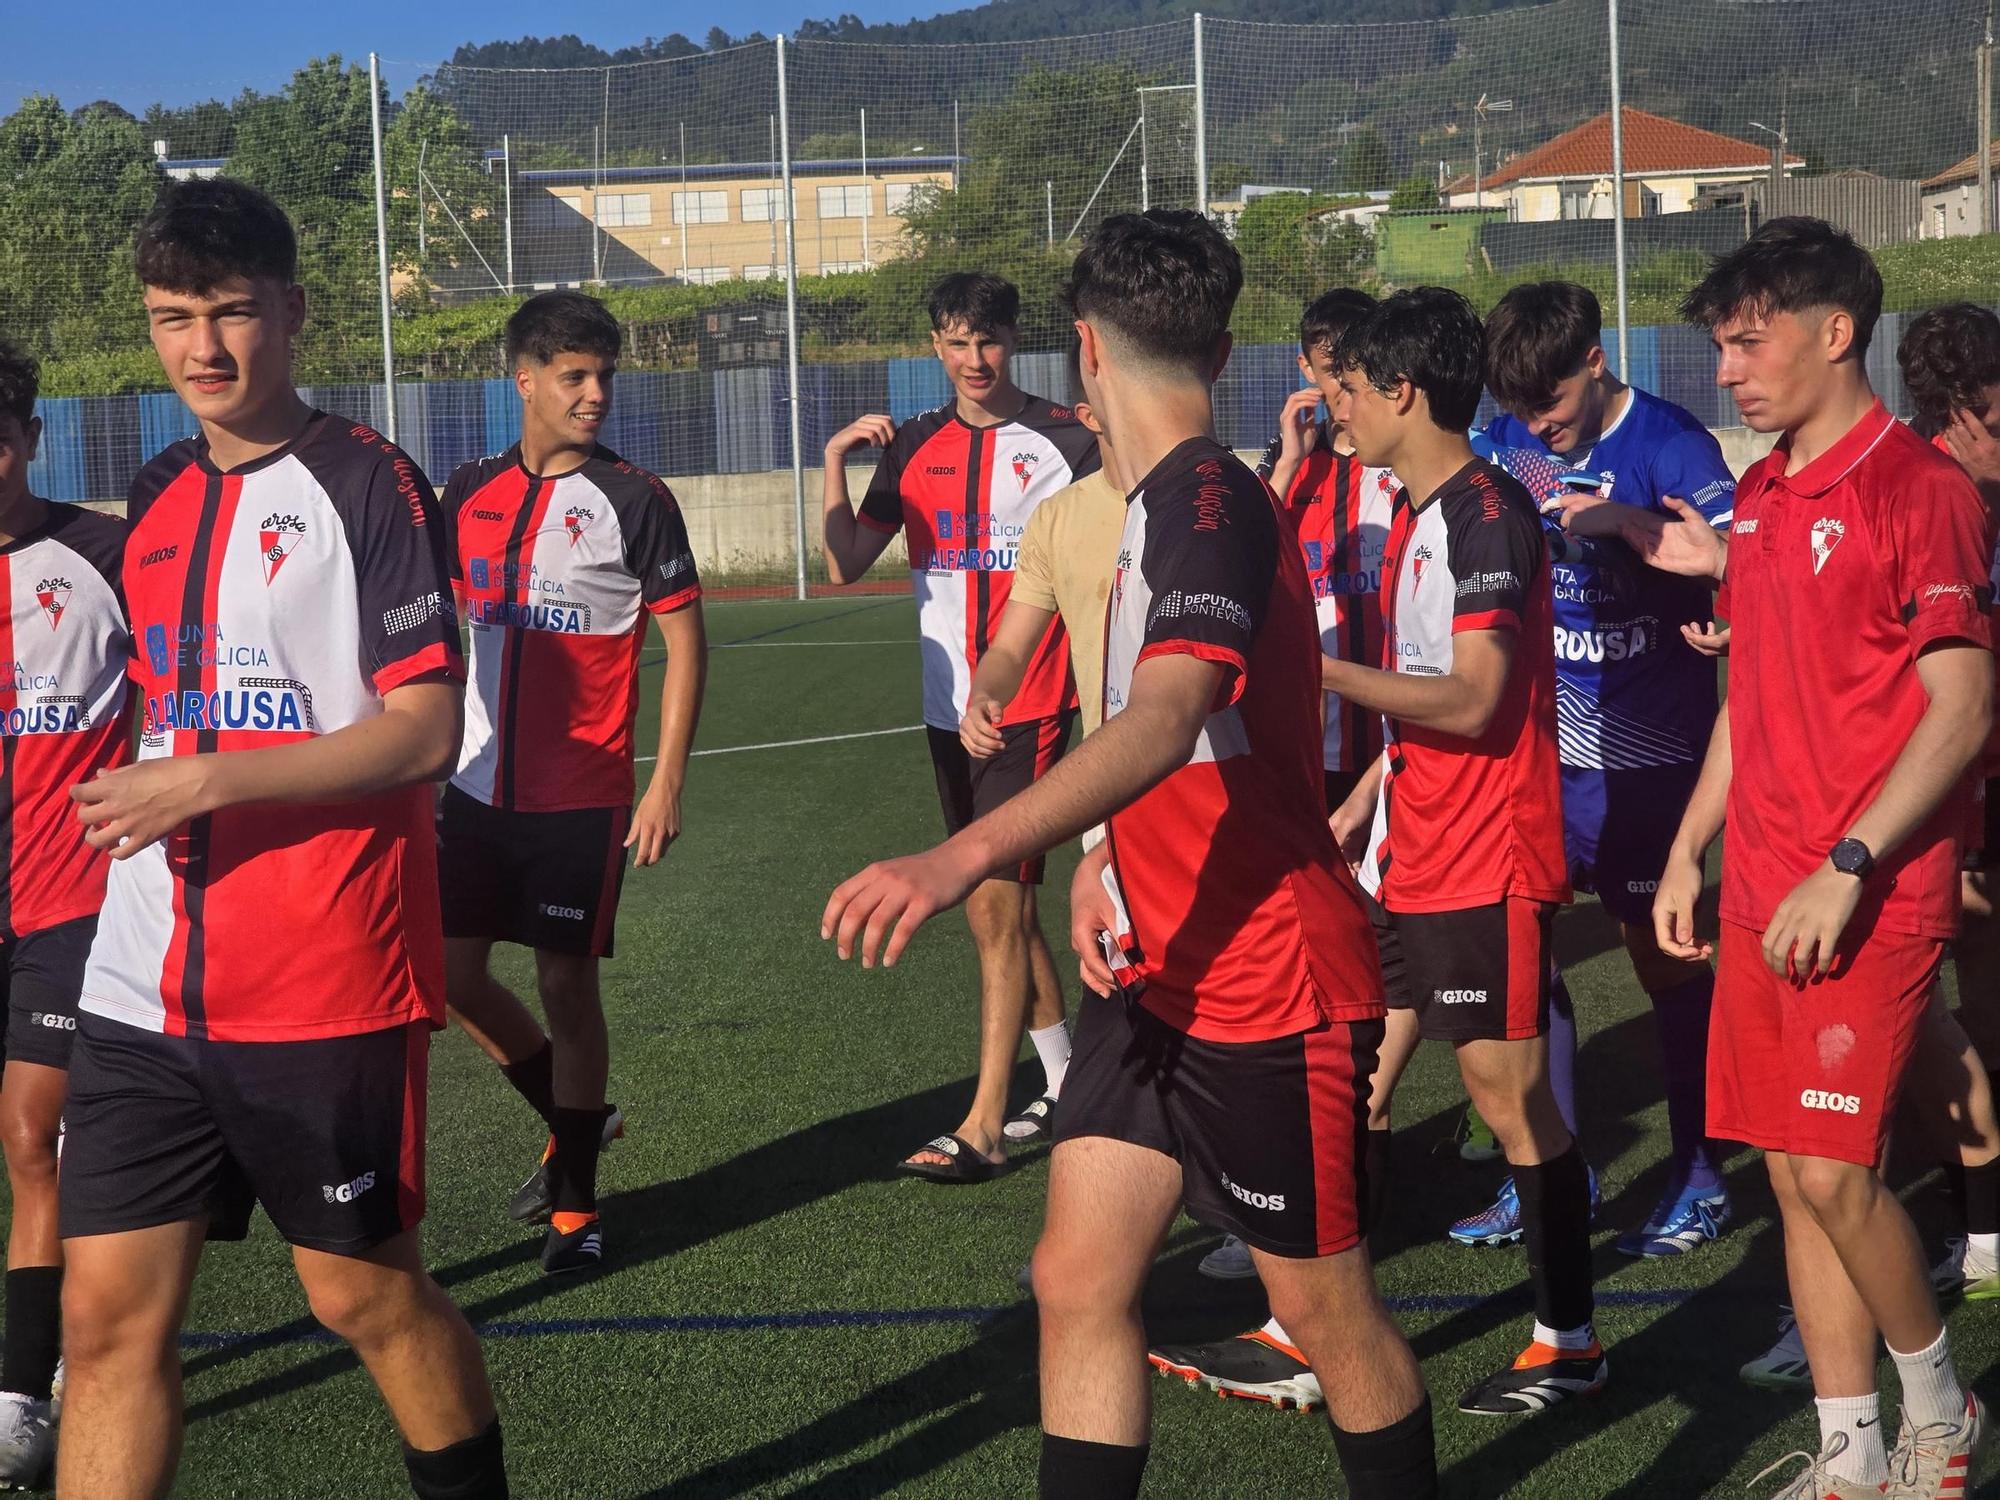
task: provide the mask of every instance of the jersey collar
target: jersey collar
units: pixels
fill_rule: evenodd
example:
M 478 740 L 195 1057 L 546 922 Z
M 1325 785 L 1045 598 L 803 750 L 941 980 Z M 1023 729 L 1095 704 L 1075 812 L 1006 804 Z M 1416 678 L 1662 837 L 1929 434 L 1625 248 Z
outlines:
M 1773 449 L 1772 478 L 1795 494 L 1803 496 L 1821 496 L 1845 479 L 1890 432 L 1897 424 L 1897 420 L 1878 398 L 1864 416 L 1828 450 L 1795 474 L 1784 474 L 1785 457 L 1791 451 L 1791 436 L 1786 434 Z
M 245 476 L 273 466 L 289 457 L 319 431 L 328 414 L 314 407 L 309 413 L 308 420 L 294 438 L 281 447 L 250 461 L 225 470 L 214 462 L 205 435 L 197 439 L 195 463 L 205 474 L 217 477 Z

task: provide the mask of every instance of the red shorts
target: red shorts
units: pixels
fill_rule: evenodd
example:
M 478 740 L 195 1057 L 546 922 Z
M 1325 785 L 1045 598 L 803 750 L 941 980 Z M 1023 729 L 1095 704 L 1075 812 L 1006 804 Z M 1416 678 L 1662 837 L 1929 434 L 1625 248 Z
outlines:
M 1707 1068 L 1707 1128 L 1712 1137 L 1739 1140 L 1763 1149 L 1874 1166 L 1882 1152 L 1909 1056 L 1940 969 L 1944 944 L 1933 938 L 1875 931 L 1842 959 L 1835 973 L 1801 985 L 1779 977 L 1764 963 L 1760 932 L 1724 920 L 1721 929 Z

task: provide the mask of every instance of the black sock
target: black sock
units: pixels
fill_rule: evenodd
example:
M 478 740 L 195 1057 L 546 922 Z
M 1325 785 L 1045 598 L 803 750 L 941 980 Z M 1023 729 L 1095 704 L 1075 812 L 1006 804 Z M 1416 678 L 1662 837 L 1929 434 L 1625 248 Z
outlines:
M 1363 1161 L 1363 1184 L 1364 1230 L 1369 1235 L 1375 1235 L 1385 1221 L 1391 1165 L 1391 1129 L 1385 1127 L 1380 1129 L 1369 1128 L 1365 1133 Z
M 606 1108 L 573 1108 L 557 1106 L 551 1121 L 556 1151 L 551 1162 L 552 1211 L 559 1213 L 594 1213 L 596 1209 L 596 1174 Z
M 1066 1438 L 1043 1433 L 1039 1471 L 1039 1500 L 1132 1500 L 1137 1497 L 1150 1446 L 1124 1446 Z
M 1981 1166 L 1961 1169 L 1963 1184 L 1963 1223 L 1968 1234 L 1987 1234 L 2000 1233 L 2000 1158 Z
M 1967 1169 L 1956 1159 L 1940 1163 L 1944 1186 L 1954 1222 L 1962 1229 L 1967 1226 Z
M 1540 1165 L 1514 1167 L 1529 1273 L 1535 1295 L 1537 1320 L 1553 1331 L 1568 1331 L 1590 1323 L 1593 1309 L 1587 1168 L 1575 1142 L 1561 1155 Z
M 545 1041 L 539 1050 L 518 1062 L 503 1064 L 501 1070 L 509 1082 L 550 1126 L 554 1126 L 556 1107 L 553 1091 L 553 1051 L 551 1043 Z
M 1431 1405 L 1427 1393 L 1416 1409 L 1387 1428 L 1361 1433 L 1347 1432 L 1328 1420 L 1351 1500 L 1430 1500 L 1438 1494 Z
M 5 1278 L 5 1335 L 0 1341 L 0 1389 L 42 1400 L 49 1400 L 54 1372 L 60 1355 L 60 1300 L 63 1271 L 60 1266 L 41 1266 L 7 1270 Z
M 420 1500 L 507 1500 L 509 1490 L 503 1461 L 501 1427 L 497 1418 L 477 1435 L 439 1450 L 418 1450 L 405 1446 L 404 1457 L 412 1492 Z

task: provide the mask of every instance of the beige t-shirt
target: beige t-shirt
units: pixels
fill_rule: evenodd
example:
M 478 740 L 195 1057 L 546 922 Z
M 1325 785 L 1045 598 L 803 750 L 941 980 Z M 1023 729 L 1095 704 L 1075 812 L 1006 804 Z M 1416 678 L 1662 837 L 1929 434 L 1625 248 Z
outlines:
M 1126 497 L 1101 468 L 1053 495 L 1032 513 L 1019 544 L 1009 599 L 1059 614 L 1066 630 L 1086 735 L 1101 726 L 1104 636 L 1109 591 L 1126 517 Z

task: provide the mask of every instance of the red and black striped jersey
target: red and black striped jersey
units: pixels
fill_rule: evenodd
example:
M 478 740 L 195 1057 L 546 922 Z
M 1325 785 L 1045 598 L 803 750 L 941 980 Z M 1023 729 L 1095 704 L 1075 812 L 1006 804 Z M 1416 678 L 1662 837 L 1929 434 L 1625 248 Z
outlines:
M 86 845 L 69 788 L 129 758 L 126 675 L 130 644 L 121 591 L 120 566 L 126 532 L 124 521 L 77 506 L 50 505 L 44 525 L 0 549 L 0 588 L 10 607 L 0 619 L 7 676 L 0 684 L 0 846 L 0 938 L 12 939 L 98 912 L 103 900 L 110 859 Z
M 701 590 L 685 524 L 672 494 L 661 480 L 600 446 L 578 469 L 545 478 L 526 469 L 517 445 L 504 453 L 459 467 L 442 497 L 450 531 L 453 578 L 470 631 L 470 679 L 461 756 L 452 784 L 487 805 L 524 812 L 631 805 L 634 792 L 633 734 L 638 703 L 637 672 L 648 617 L 698 605 Z
M 1031 396 L 1018 416 L 992 427 L 973 427 L 957 415 L 955 401 L 912 418 L 896 430 L 859 508 L 858 521 L 879 531 L 904 531 L 923 638 L 923 719 L 934 727 L 956 733 L 966 708 L 972 675 L 1005 609 L 1019 545 L 1029 518 L 1043 501 L 1100 466 L 1095 437 L 1069 410 Z M 1052 620 L 1002 721 L 1009 724 L 1054 716 L 1076 702 L 1061 622 Z
M 365 425 L 316 411 L 298 437 L 277 452 L 224 472 L 199 438 L 173 445 L 145 467 L 132 486 L 123 576 L 134 647 L 130 669 L 140 712 L 139 759 L 270 748 L 334 732 L 382 713 L 385 694 L 414 681 L 463 675 L 437 501 L 416 463 Z M 224 1041 L 282 1041 L 355 1034 L 424 1019 L 443 1024 L 442 945 L 431 788 L 415 785 L 338 803 L 235 806 L 202 816 L 131 858 L 115 862 L 83 986 L 81 1009 L 148 1029 Z

